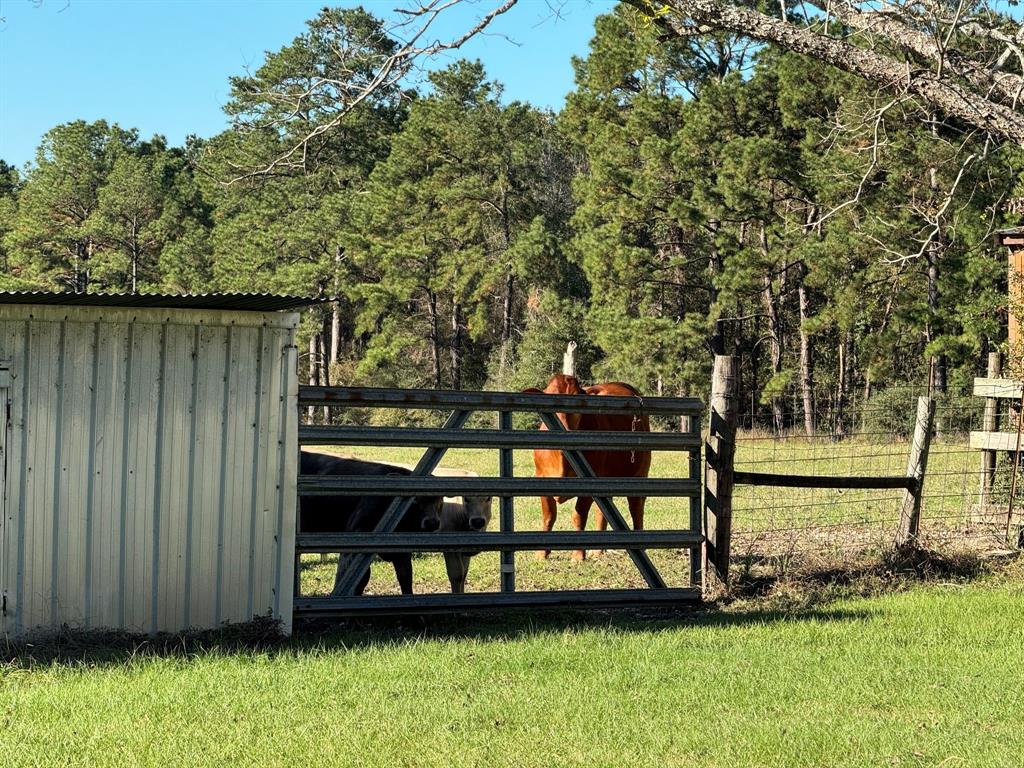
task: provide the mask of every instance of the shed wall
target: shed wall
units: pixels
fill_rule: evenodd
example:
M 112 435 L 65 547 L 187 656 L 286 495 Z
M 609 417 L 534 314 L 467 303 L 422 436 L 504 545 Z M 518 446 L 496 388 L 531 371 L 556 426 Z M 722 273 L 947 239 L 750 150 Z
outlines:
M 270 614 L 291 625 L 294 544 L 297 414 L 294 333 L 297 315 L 244 312 L 0 305 L 0 369 L 10 369 L 7 459 L 0 568 L 0 588 L 6 596 L 6 612 L 0 618 L 0 633 L 11 635 L 63 626 L 154 632 L 204 627 Z

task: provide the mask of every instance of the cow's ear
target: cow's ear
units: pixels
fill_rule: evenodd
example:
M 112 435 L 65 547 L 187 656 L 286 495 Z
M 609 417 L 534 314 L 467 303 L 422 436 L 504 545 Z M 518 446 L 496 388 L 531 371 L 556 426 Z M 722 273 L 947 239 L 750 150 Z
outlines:
M 525 394 L 543 394 L 545 393 L 541 390 L 532 386 L 531 388 L 527 388 L 520 391 Z
M 583 390 L 587 395 L 600 395 L 603 391 L 601 385 L 595 385 L 587 387 L 583 388 Z

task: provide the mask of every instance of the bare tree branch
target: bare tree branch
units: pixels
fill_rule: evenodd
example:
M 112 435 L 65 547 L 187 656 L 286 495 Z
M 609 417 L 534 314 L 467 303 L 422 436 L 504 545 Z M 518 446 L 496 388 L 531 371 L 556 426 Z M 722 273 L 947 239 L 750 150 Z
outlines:
M 372 75 L 365 81 L 346 82 L 338 78 L 314 78 L 304 90 L 285 95 L 266 92 L 259 94 L 272 103 L 276 101 L 288 110 L 285 115 L 268 120 L 254 119 L 250 129 L 272 129 L 303 113 L 311 96 L 333 88 L 334 105 L 328 117 L 300 136 L 291 140 L 287 148 L 259 167 L 246 169 L 225 183 L 229 185 L 260 177 L 265 177 L 284 169 L 305 169 L 312 146 L 317 140 L 337 130 L 349 114 L 376 93 L 395 86 L 408 75 L 417 60 L 459 48 L 475 36 L 483 33 L 493 21 L 516 5 L 519 0 L 503 0 L 484 14 L 464 33 L 448 40 L 437 39 L 426 43 L 428 33 L 440 16 L 464 0 L 426 0 L 413 6 L 394 10 L 403 19 L 387 31 L 401 43 L 391 55 L 381 58 Z M 340 71 L 344 72 L 345 51 L 336 50 Z
M 991 134 L 1024 145 L 1024 118 L 1017 106 L 1016 96 L 1021 77 L 1008 73 L 1001 77 L 989 73 L 977 62 L 963 55 L 942 49 L 937 41 L 923 39 L 905 20 L 914 17 L 912 11 L 928 3 L 900 6 L 888 1 L 871 5 L 903 14 L 894 20 L 881 11 L 853 13 L 856 4 L 848 1 L 821 4 L 827 14 L 853 25 L 855 20 L 864 27 L 864 31 L 881 38 L 898 50 L 911 51 L 928 60 L 929 66 L 914 67 L 890 54 L 859 46 L 849 40 L 831 34 L 829 25 L 820 33 L 812 27 L 784 20 L 721 0 L 669 0 L 656 4 L 646 0 L 624 0 L 673 33 L 681 36 L 693 33 L 695 27 L 702 31 L 727 30 L 823 61 L 884 88 L 917 96 L 951 116 Z M 940 55 L 948 70 L 936 65 L 935 55 Z M 951 74 L 963 76 L 954 80 Z

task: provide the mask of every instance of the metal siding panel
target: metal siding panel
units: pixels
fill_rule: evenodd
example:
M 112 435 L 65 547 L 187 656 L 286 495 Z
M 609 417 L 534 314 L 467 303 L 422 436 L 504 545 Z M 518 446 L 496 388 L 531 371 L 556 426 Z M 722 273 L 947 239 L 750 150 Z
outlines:
M 223 408 L 224 379 L 227 375 L 227 360 L 226 355 L 227 331 L 223 328 L 203 326 L 200 330 L 200 343 L 197 355 L 199 373 L 196 403 L 197 414 L 193 459 L 191 554 L 188 625 L 208 627 L 217 625 L 216 605 L 217 587 L 219 494 L 223 423 L 227 416 Z
M 96 387 L 97 391 L 96 420 L 93 438 L 94 463 L 93 469 L 90 602 L 88 608 L 90 625 L 96 627 L 119 627 L 123 586 L 121 580 L 120 557 L 122 530 L 122 487 L 126 482 L 124 461 L 124 416 L 126 412 L 127 356 L 129 337 L 129 325 L 102 323 L 100 327 L 97 349 Z
M 184 533 L 185 537 L 185 548 L 182 591 L 183 603 L 182 626 L 187 628 L 191 622 L 191 596 L 192 574 L 196 560 L 194 549 L 195 539 L 193 533 L 195 524 L 196 504 L 196 463 L 195 456 L 199 427 L 198 414 L 199 392 L 201 384 L 199 359 L 201 339 L 200 334 L 201 328 L 197 325 L 192 331 L 192 344 L 193 354 L 191 366 L 190 397 L 188 430 L 185 440 L 187 455 L 185 470 L 186 474 L 186 489 L 183 501 L 185 505 Z
M 76 311 L 75 322 L 66 324 L 65 355 L 61 356 L 61 321 L 53 312 L 43 320 L 20 321 L 0 311 L 0 356 L 12 366 L 12 423 L 7 456 L 16 470 L 8 472 L 7 547 L 2 565 L 11 614 L 0 628 L 13 634 L 41 626 L 55 628 L 62 622 L 137 630 L 213 627 L 223 620 L 245 620 L 272 609 L 290 631 L 297 447 L 297 382 L 292 328 L 274 322 L 263 327 L 167 325 L 165 381 L 160 385 L 161 326 L 150 322 L 129 323 L 124 313 Z
M 184 567 L 187 544 L 187 533 L 188 455 L 190 446 L 193 356 L 193 330 L 183 326 L 167 326 L 164 373 L 163 426 L 160 474 L 161 478 L 161 493 L 159 515 L 159 540 L 157 610 L 156 629 L 172 632 L 182 627 L 184 622 Z
M 125 506 L 124 614 L 121 627 L 135 631 L 148 631 L 151 626 L 152 583 L 155 474 L 153 470 L 156 459 L 157 401 L 160 390 L 160 368 L 161 326 L 134 324 L 132 336 L 130 383 L 128 395 L 127 450 L 128 461 Z
M 10 380 L 7 394 L 11 407 L 9 430 L 5 447 L 7 467 L 4 491 L 5 496 L 2 544 L 4 550 L 0 558 L 0 593 L 7 596 L 8 611 L 6 615 L 0 614 L 0 635 L 13 635 L 17 630 L 20 606 L 16 601 L 20 579 L 18 560 L 19 543 L 22 530 L 20 499 L 20 468 L 22 461 L 23 415 L 22 408 L 24 401 L 23 392 L 25 377 L 23 372 L 26 335 L 26 325 L 22 322 L 0 322 L 0 363 L 9 366 Z
M 298 396 L 297 353 L 293 333 L 289 332 L 283 346 L 280 373 L 282 380 L 283 398 L 281 404 L 281 445 L 278 496 L 278 541 L 275 615 L 281 619 L 284 631 L 290 635 L 293 622 L 293 612 L 297 491 L 298 455 Z
M 8 534 L 7 583 L 9 615 L 5 631 L 15 634 L 21 631 L 24 619 L 25 549 L 26 524 L 25 517 L 25 478 L 28 461 L 28 448 L 26 427 L 28 410 L 27 367 L 30 354 L 28 324 L 23 322 L 11 322 L 10 346 L 7 351 L 10 357 L 12 376 L 12 386 L 9 394 L 12 406 L 11 431 L 8 456 L 9 464 L 7 483 L 8 504 L 7 513 L 9 529 Z
M 252 448 L 254 441 L 255 390 L 257 329 L 235 327 L 233 331 L 230 391 L 228 403 L 228 418 L 225 480 L 223 518 L 224 523 L 221 577 L 221 621 L 245 621 L 252 618 L 248 613 L 248 556 L 252 509 Z
M 289 332 L 273 329 L 265 329 L 264 334 L 262 371 L 264 383 L 261 391 L 263 424 L 262 429 L 259 487 L 259 510 L 261 518 L 258 528 L 257 556 L 253 579 L 253 614 L 274 614 L 277 601 L 275 579 L 279 554 L 278 520 L 281 458 L 282 453 L 281 430 L 284 404 L 285 382 L 282 377 L 282 368 L 286 361 L 282 347 L 288 343 Z
M 264 543 L 264 528 L 267 512 L 265 505 L 264 481 L 268 446 L 267 426 L 269 409 L 267 404 L 268 388 L 266 365 L 268 356 L 266 347 L 267 335 L 262 327 L 258 332 L 256 348 L 256 377 L 253 384 L 255 410 L 253 416 L 254 430 L 251 446 L 250 497 L 250 524 L 246 556 L 248 560 L 244 581 L 246 600 L 245 611 L 248 616 L 266 613 L 259 607 L 261 601 L 257 593 L 257 584 Z
M 23 518 L 25 522 L 23 594 L 20 601 L 23 607 L 22 630 L 53 626 L 52 601 L 57 586 L 53 583 L 54 544 L 53 539 L 53 524 L 55 507 L 53 473 L 55 462 L 56 413 L 55 404 L 58 398 L 58 359 L 60 323 L 32 322 L 29 326 L 29 343 L 33 351 L 28 365 L 26 430 L 27 456 Z
M 88 472 L 90 448 L 92 387 L 95 326 L 83 323 L 64 323 L 62 339 L 62 375 L 57 433 L 59 447 L 58 465 L 55 469 L 56 487 L 55 552 L 54 570 L 57 586 L 55 623 L 80 626 L 86 623 L 85 589 L 86 583 L 86 548 L 88 537 Z

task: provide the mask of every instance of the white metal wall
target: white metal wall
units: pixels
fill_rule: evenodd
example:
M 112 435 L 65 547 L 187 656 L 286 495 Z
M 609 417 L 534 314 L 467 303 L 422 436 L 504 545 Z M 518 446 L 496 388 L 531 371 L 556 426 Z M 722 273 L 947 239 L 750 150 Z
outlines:
M 0 557 L 0 589 L 7 598 L 0 633 L 14 636 L 43 627 L 115 628 L 150 632 L 212 626 L 270 613 L 291 626 L 296 492 L 297 385 L 294 342 L 295 314 L 182 310 L 0 305 L 0 368 L 10 370 L 10 411 Z

